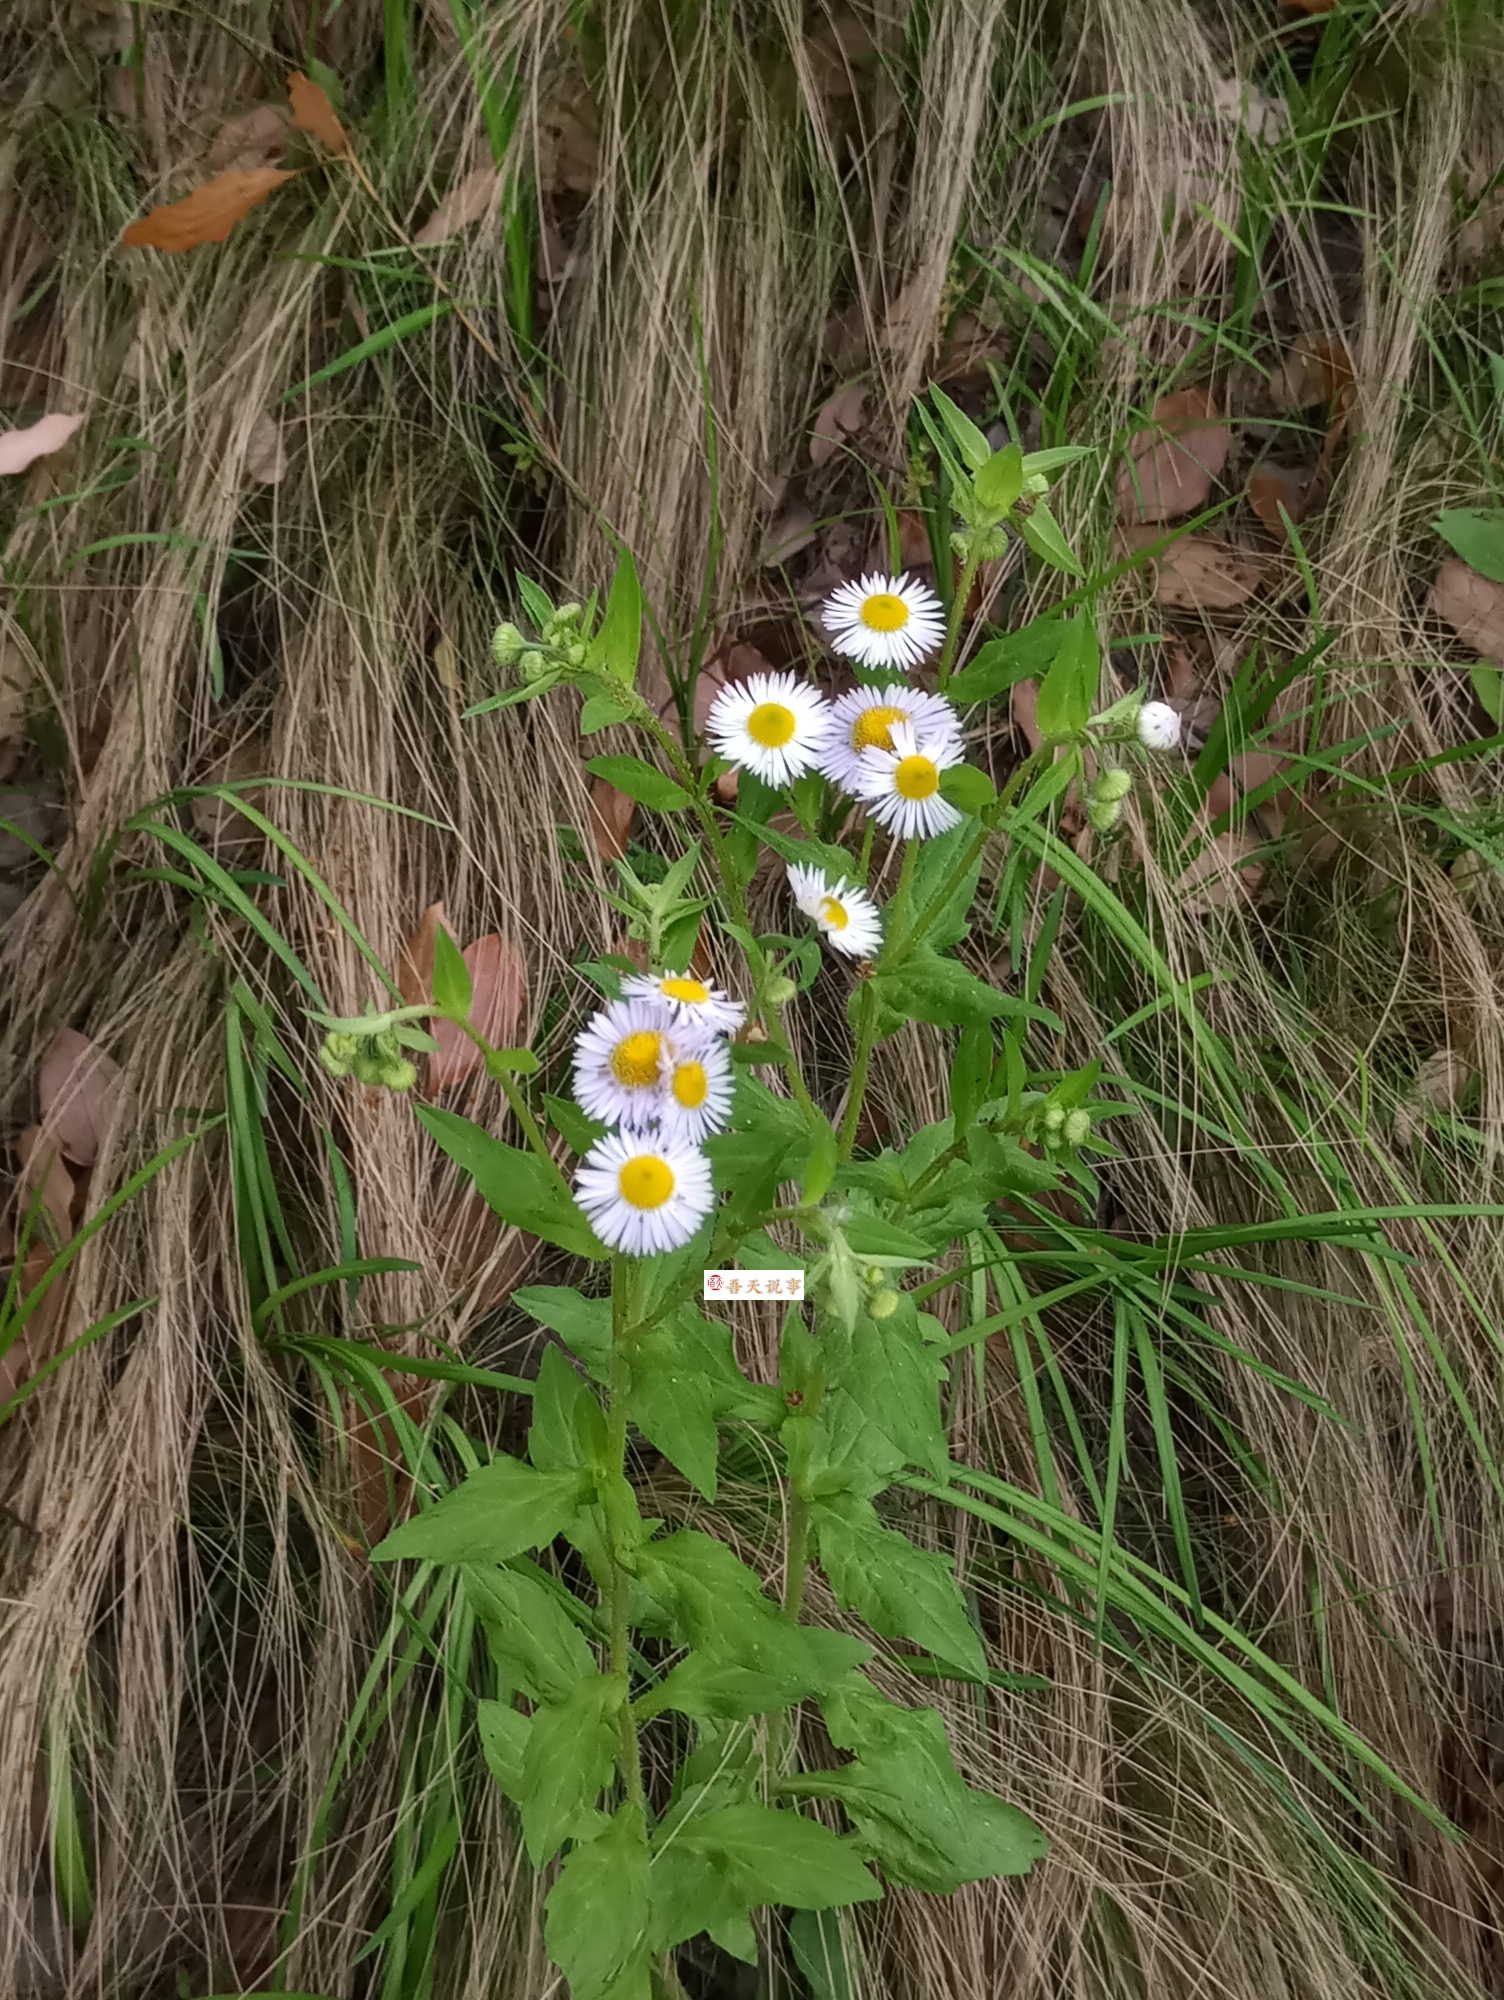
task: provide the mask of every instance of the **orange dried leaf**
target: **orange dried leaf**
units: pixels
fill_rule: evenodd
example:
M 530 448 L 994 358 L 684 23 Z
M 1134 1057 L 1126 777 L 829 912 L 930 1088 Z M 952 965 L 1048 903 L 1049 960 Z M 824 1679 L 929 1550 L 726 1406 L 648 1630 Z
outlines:
M 590 833 L 597 852 L 605 861 L 624 856 L 636 810 L 635 802 L 598 776 L 592 778 L 589 797 Z
M 1458 557 L 1450 557 L 1440 565 L 1431 595 L 1431 608 L 1452 627 L 1465 644 L 1485 659 L 1504 666 L 1504 584 L 1481 575 Z
M 289 76 L 288 91 L 293 120 L 297 128 L 310 134 L 331 153 L 342 156 L 350 151 L 350 141 L 325 91 L 301 71 Z
M 227 170 L 179 201 L 159 206 L 127 228 L 121 240 L 127 247 L 147 247 L 174 253 L 227 239 L 232 229 L 282 184 L 297 175 L 291 170 L 264 168 L 251 171 Z
M 1319 483 L 1314 474 L 1303 473 L 1293 468 L 1272 465 L 1261 467 L 1250 475 L 1245 489 L 1248 501 L 1261 523 L 1271 535 L 1284 540 L 1287 533 L 1281 511 L 1293 522 L 1300 522 L 1310 510 L 1317 497 Z
M 68 1240 L 72 1232 L 72 1209 L 76 1191 L 73 1177 L 63 1157 L 56 1132 L 45 1134 L 39 1125 L 24 1130 L 16 1144 L 22 1165 L 17 1184 L 20 1211 L 16 1225 L 19 1231 L 26 1217 L 31 1215 L 33 1232 L 48 1244 L 60 1244 Z
M 1215 537 L 1187 535 L 1171 543 L 1154 559 L 1154 598 L 1168 608 L 1202 610 L 1229 610 L 1244 604 L 1263 582 L 1265 561 L 1239 553 Z M 1143 526 L 1122 531 L 1128 547 L 1144 546 L 1160 537 L 1158 527 Z
M 494 1046 L 508 1046 L 515 1043 L 522 1021 L 527 991 L 526 968 L 512 940 L 492 932 L 465 948 L 462 955 L 470 974 L 472 989 L 471 1020 L 478 1033 Z M 481 1066 L 483 1058 L 477 1045 L 449 1020 L 434 1020 L 431 1025 L 438 1049 L 428 1057 L 428 1083 L 431 1090 L 441 1090 L 463 1080 Z
M 1121 519 L 1131 522 L 1164 522 L 1197 510 L 1206 502 L 1228 456 L 1232 435 L 1226 423 L 1219 420 L 1213 401 L 1205 389 L 1191 389 L 1164 396 L 1154 406 L 1152 426 L 1141 432 L 1131 445 L 1132 462 L 1119 476 L 1117 492 Z
M 402 946 L 397 967 L 397 982 L 404 1006 L 416 1006 L 431 998 L 436 931 L 441 927 L 448 928 L 443 902 L 436 902 L 428 907 L 415 930 Z
M 487 216 L 494 210 L 500 194 L 501 178 L 498 168 L 487 166 L 475 170 L 458 183 L 438 205 L 413 238 L 415 246 L 429 247 L 442 242 Z
M 66 1027 L 57 1033 L 42 1059 L 39 1083 L 39 1097 L 44 1126 L 69 1160 L 80 1166 L 91 1166 L 97 1157 L 101 1135 L 110 1121 L 121 1087 L 121 1072 L 114 1060 L 82 1033 Z

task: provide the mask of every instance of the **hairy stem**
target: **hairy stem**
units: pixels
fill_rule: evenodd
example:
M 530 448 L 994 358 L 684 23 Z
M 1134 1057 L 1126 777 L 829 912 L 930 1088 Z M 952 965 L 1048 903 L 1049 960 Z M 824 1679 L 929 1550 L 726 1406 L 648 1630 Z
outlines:
M 960 581 L 950 607 L 944 646 L 937 671 L 937 687 L 942 694 L 949 684 L 958 648 L 962 621 L 981 560 L 979 554 L 968 553 L 962 571 Z
M 605 1508 L 611 1573 L 607 1607 L 610 1672 L 622 1680 L 625 1690 L 618 1718 L 618 1765 L 627 1800 L 647 1811 L 638 1734 L 629 1696 L 631 1572 L 626 1568 L 621 1496 L 626 1485 L 627 1403 L 630 1363 L 628 1339 L 632 1315 L 632 1269 L 628 1259 L 618 1255 L 612 1259 L 612 1344 L 607 1407 L 607 1478 L 611 1483 Z

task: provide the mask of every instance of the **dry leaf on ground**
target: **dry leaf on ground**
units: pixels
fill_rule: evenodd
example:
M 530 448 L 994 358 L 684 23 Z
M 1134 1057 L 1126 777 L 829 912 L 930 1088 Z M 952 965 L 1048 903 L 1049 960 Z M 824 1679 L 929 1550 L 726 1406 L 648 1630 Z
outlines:
M 69 1161 L 81 1166 L 92 1166 L 97 1156 L 101 1137 L 110 1120 L 121 1089 L 122 1075 L 117 1063 L 90 1039 L 72 1028 L 60 1029 L 42 1058 L 39 1081 L 39 1099 L 43 1125 Z
M 1293 343 L 1279 368 L 1270 377 L 1269 392 L 1276 409 L 1297 412 L 1324 403 L 1334 403 L 1352 390 L 1353 364 L 1345 342 L 1335 336 L 1323 333 L 1300 335 Z
M 263 483 L 276 484 L 285 476 L 287 463 L 282 426 L 269 411 L 263 411 L 255 422 L 248 441 L 243 463 L 248 476 Z
M 350 141 L 325 91 L 304 73 L 296 72 L 289 77 L 288 94 L 293 122 L 299 129 L 310 134 L 331 153 L 342 155 L 349 152 Z
M 265 102 L 226 121 L 219 130 L 203 161 L 203 168 L 214 175 L 229 169 L 248 171 L 269 166 L 281 156 L 293 125 L 287 106 Z
M 15 1225 L 18 1235 L 30 1216 L 32 1234 L 49 1246 L 66 1242 L 72 1234 L 72 1211 L 77 1188 L 63 1154 L 59 1135 L 55 1132 L 45 1133 L 40 1125 L 26 1128 L 16 1143 L 21 1166 L 16 1185 L 18 1208 Z
M 599 175 L 599 131 L 595 106 L 583 84 L 577 84 L 567 92 L 561 91 L 544 107 L 538 119 L 537 134 L 538 175 L 540 187 L 547 193 L 565 192 L 586 196 L 593 192 Z
M 1444 1046 L 1435 1050 L 1422 1061 L 1409 1090 L 1395 1110 L 1394 1135 L 1397 1145 L 1411 1146 L 1427 1126 L 1432 1110 L 1454 1110 L 1474 1074 L 1474 1066 L 1456 1049 Z
M 1212 89 L 1212 105 L 1217 112 L 1237 122 L 1249 140 L 1271 143 L 1283 137 L 1289 125 L 1289 111 L 1283 101 L 1272 99 L 1239 78 L 1230 77 L 1217 80 Z
M 1293 523 L 1303 520 L 1317 500 L 1321 482 L 1315 472 L 1274 465 L 1263 465 L 1250 475 L 1246 487 L 1246 496 L 1261 525 L 1281 542 L 1287 539 L 1281 508 Z
M 816 468 L 827 464 L 848 439 L 861 431 L 868 419 L 870 408 L 869 394 L 865 385 L 857 380 L 841 385 L 821 406 L 812 423 L 809 450 L 810 461 Z
M 461 180 L 436 206 L 427 220 L 412 239 L 417 247 L 430 247 L 443 241 L 488 215 L 495 207 L 500 191 L 501 181 L 499 172 L 493 165 L 478 169 Z
M 208 848 L 221 860 L 234 859 L 244 866 L 265 847 L 265 834 L 228 798 L 212 795 L 195 797 L 189 806 L 192 822 Z M 196 782 L 203 786 L 241 785 L 244 780 L 265 775 L 271 766 L 271 754 L 263 738 L 247 737 L 234 744 L 229 751 L 213 760 Z M 236 796 L 253 809 L 264 814 L 272 802 L 264 788 L 253 786 L 237 790 Z
M 799 503 L 786 510 L 768 529 L 758 557 L 760 567 L 775 567 L 787 562 L 814 539 L 817 529 L 815 518 L 810 509 Z
M 448 928 L 444 905 L 440 900 L 427 908 L 414 931 L 404 943 L 398 956 L 397 982 L 404 1006 L 416 1006 L 431 998 L 436 931 L 441 927 Z
M 1450 557 L 1441 564 L 1431 593 L 1430 606 L 1469 647 L 1486 659 L 1504 666 L 1504 585 L 1481 575 L 1458 557 Z
M 153 248 L 172 253 L 227 239 L 232 229 L 282 184 L 296 176 L 294 171 L 266 168 L 247 172 L 227 170 L 179 201 L 158 206 L 126 229 L 121 239 L 124 246 Z
M 492 932 L 464 948 L 462 956 L 471 976 L 472 994 L 470 1018 L 478 1033 L 494 1046 L 514 1045 L 522 1022 L 527 992 L 526 968 L 512 940 Z M 463 1080 L 482 1065 L 482 1053 L 473 1041 L 450 1021 L 436 1019 L 430 1024 L 439 1048 L 428 1057 L 427 1079 L 430 1090 L 441 1090 Z
M 29 426 L 0 434 L 0 474 L 10 475 L 25 472 L 36 459 L 54 453 L 67 443 L 86 419 L 81 415 L 48 414 Z
M 590 832 L 593 844 L 603 860 L 613 860 L 625 855 L 636 810 L 635 802 L 599 776 L 592 776 L 589 797 Z
M 1153 559 L 1153 594 L 1157 602 L 1174 609 L 1229 610 L 1244 604 L 1263 583 L 1267 566 L 1265 560 L 1233 550 L 1228 544 L 1209 536 L 1188 535 L 1178 538 Z M 1129 548 L 1145 547 L 1159 538 L 1160 530 L 1153 526 L 1125 527 L 1122 538 Z
M 1120 516 L 1128 522 L 1163 522 L 1194 511 L 1204 505 L 1225 464 L 1231 444 L 1230 428 L 1218 419 L 1212 399 L 1204 389 L 1190 389 L 1162 397 L 1153 410 L 1153 426 L 1140 433 L 1131 446 L 1132 463 L 1121 472 L 1117 487 Z
M 1265 871 L 1261 865 L 1246 866 L 1249 857 L 1258 850 L 1259 843 L 1245 833 L 1229 829 L 1210 837 L 1175 881 L 1174 890 L 1181 899 L 1181 914 L 1195 917 L 1253 899 L 1262 884 Z

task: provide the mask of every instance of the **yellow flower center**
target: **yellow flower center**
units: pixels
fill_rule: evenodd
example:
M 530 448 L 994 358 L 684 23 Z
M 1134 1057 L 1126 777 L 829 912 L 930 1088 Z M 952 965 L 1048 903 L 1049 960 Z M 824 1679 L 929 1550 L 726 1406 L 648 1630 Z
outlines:
M 819 921 L 829 929 L 840 931 L 848 927 L 850 920 L 849 912 L 843 904 L 832 897 L 828 896 L 821 901 L 819 912 Z
M 892 750 L 891 727 L 908 719 L 904 710 L 890 705 L 876 705 L 861 712 L 851 726 L 850 743 L 853 750 L 859 752 L 868 747 Z
M 625 1036 L 612 1053 L 610 1066 L 617 1081 L 627 1088 L 642 1088 L 656 1083 L 660 1073 L 663 1037 L 656 1031 L 640 1030 Z
M 704 1102 L 708 1092 L 708 1077 L 704 1064 L 697 1060 L 689 1060 L 679 1064 L 673 1072 L 671 1088 L 676 1102 L 684 1109 L 698 1109 Z
M 775 702 L 764 702 L 755 707 L 748 716 L 746 726 L 748 734 L 754 743 L 767 748 L 781 748 L 793 738 L 796 728 L 796 715 L 788 706 Z
M 675 1175 L 666 1161 L 654 1154 L 635 1156 L 619 1168 L 618 1183 L 621 1197 L 634 1208 L 641 1210 L 658 1209 L 674 1194 Z
M 668 977 L 660 981 L 660 990 L 666 997 L 674 1000 L 698 1005 L 703 1004 L 710 998 L 710 988 L 701 981 L 688 977 Z
M 909 623 L 910 609 L 904 598 L 892 593 L 880 592 L 868 596 L 861 604 L 859 614 L 862 623 L 875 632 L 888 633 L 901 630 Z
M 930 798 L 938 788 L 940 776 L 937 766 L 929 757 L 921 754 L 912 754 L 901 759 L 895 768 L 893 780 L 895 789 L 903 799 L 914 801 Z

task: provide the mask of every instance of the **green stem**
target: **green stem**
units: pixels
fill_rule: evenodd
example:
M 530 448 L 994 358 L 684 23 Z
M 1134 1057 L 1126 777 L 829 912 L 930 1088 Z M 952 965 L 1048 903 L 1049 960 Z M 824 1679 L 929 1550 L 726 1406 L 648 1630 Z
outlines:
M 953 670 L 966 606 L 980 565 L 981 556 L 973 552 L 968 554 L 963 566 L 960 583 L 951 604 L 944 646 L 937 672 L 937 686 L 942 693 L 946 690 Z
M 849 1159 L 854 1145 L 875 1043 L 876 999 L 870 981 L 863 984 L 859 997 L 856 1042 L 851 1076 L 846 1103 L 838 1133 L 838 1155 L 842 1162 Z
M 628 1260 L 621 1255 L 612 1258 L 612 1344 L 608 1390 L 606 1478 L 613 1489 L 605 1507 L 611 1575 L 607 1606 L 610 1672 L 623 1681 L 624 1695 L 618 1717 L 618 1765 L 627 1800 L 647 1812 L 637 1728 L 630 1701 L 630 1574 L 625 1564 L 618 1495 L 626 1484 L 627 1401 L 630 1379 L 628 1333 L 632 1316 L 632 1271 Z

